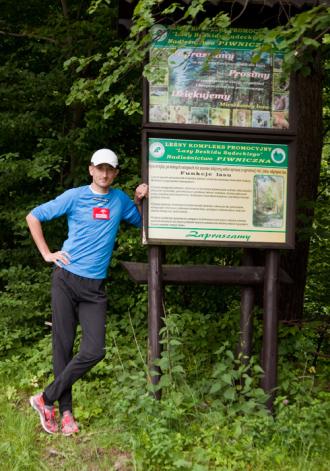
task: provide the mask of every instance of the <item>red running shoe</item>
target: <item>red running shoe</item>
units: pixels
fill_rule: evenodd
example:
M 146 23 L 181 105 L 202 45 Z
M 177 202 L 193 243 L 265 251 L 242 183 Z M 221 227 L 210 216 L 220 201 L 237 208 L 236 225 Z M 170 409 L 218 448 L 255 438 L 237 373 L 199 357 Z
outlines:
M 68 436 L 79 432 L 79 429 L 77 424 L 71 412 L 72 411 L 64 411 L 62 417 L 61 428 L 63 435 Z
M 58 430 L 58 425 L 55 418 L 55 408 L 54 406 L 50 408 L 45 406 L 42 392 L 37 395 L 30 397 L 30 403 L 33 408 L 39 413 L 41 425 L 46 432 L 52 434 L 56 433 Z

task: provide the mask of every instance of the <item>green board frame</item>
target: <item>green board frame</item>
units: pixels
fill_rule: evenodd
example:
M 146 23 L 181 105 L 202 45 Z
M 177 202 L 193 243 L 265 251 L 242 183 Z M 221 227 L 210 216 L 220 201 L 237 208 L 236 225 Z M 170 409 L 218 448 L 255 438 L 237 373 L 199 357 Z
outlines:
M 211 135 L 201 135 L 173 132 L 162 134 L 156 131 L 145 131 L 143 139 L 144 178 L 149 184 L 149 193 L 148 204 L 145 210 L 145 222 L 142 241 L 147 244 L 172 245 L 211 245 L 274 248 L 294 248 L 294 177 L 294 145 L 291 141 L 273 142 L 254 139 L 244 140 L 229 140 Z

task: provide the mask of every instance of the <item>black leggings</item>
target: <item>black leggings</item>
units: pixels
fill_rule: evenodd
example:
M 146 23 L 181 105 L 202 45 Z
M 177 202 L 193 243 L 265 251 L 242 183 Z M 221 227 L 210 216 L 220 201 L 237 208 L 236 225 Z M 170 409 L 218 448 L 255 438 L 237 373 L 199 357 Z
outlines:
M 105 356 L 105 336 L 107 300 L 104 290 L 104 280 L 91 279 L 78 276 L 60 268 L 55 268 L 52 277 L 52 332 L 53 354 L 53 364 L 55 379 L 44 391 L 44 398 L 46 405 L 51 405 L 58 400 L 61 415 L 66 409 L 72 411 L 72 385 Z M 82 329 L 82 336 L 79 353 L 73 357 L 72 353 L 78 322 Z

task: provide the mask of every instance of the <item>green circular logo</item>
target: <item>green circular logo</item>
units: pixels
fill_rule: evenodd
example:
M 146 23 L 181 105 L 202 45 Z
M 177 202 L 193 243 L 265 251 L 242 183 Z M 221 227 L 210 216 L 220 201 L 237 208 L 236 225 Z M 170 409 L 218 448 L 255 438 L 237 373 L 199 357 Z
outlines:
M 276 164 L 281 164 L 285 161 L 286 157 L 286 154 L 284 150 L 280 148 L 275 148 L 271 153 L 271 160 Z
M 167 29 L 165 26 L 161 25 L 154 25 L 150 30 L 150 31 L 153 41 L 162 41 L 166 39 L 167 35 Z
M 154 142 L 150 145 L 149 149 L 151 156 L 155 158 L 161 158 L 165 153 L 165 149 L 162 143 L 158 142 Z

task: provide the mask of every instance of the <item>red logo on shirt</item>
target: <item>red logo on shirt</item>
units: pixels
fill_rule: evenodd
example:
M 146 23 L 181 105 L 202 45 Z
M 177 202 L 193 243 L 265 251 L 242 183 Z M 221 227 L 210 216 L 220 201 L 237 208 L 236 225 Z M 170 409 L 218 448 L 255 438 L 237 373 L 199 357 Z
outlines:
M 107 208 L 94 207 L 93 210 L 93 217 L 94 219 L 109 220 L 110 218 L 110 210 Z

